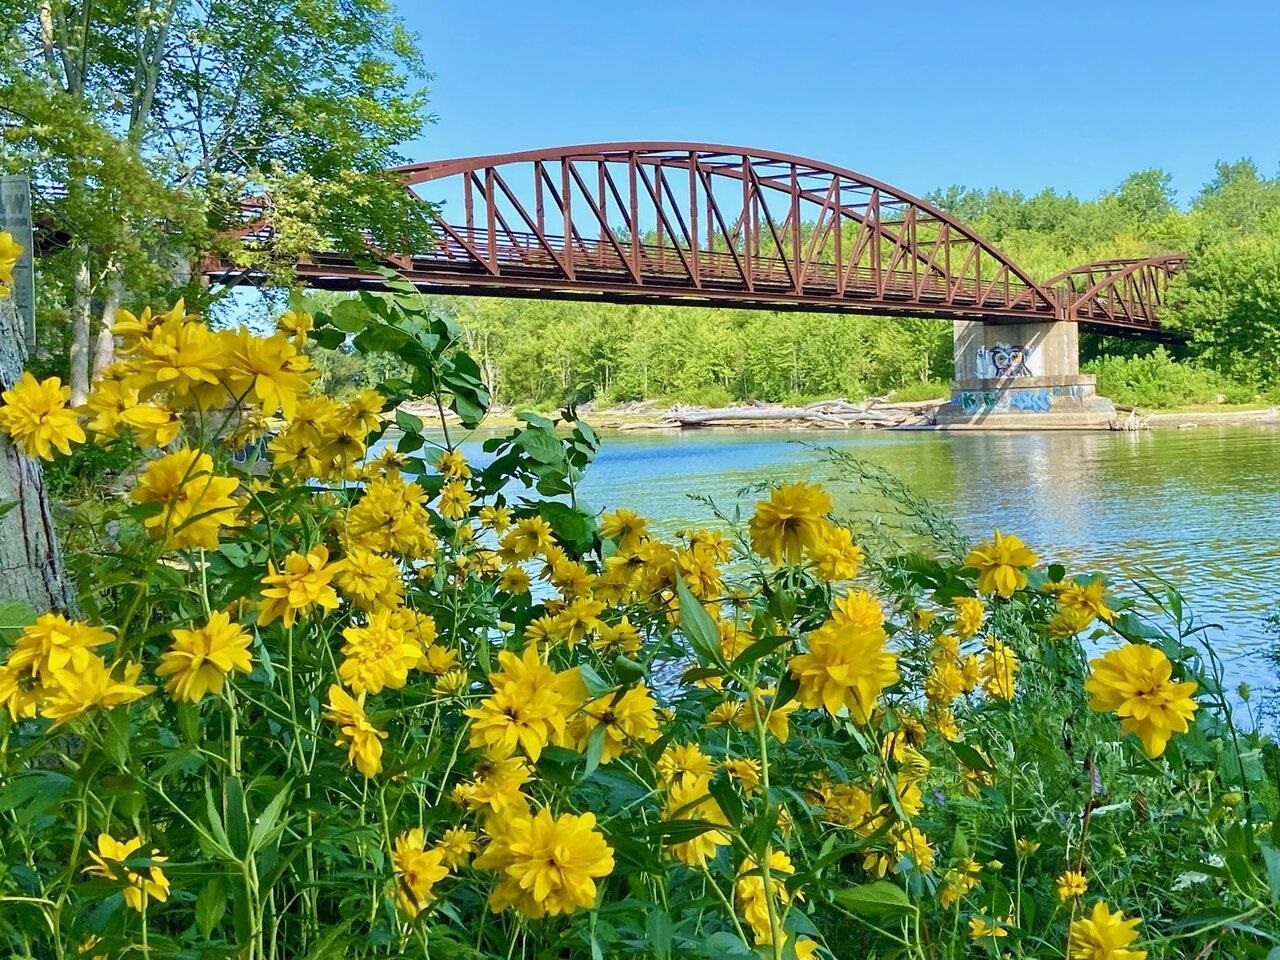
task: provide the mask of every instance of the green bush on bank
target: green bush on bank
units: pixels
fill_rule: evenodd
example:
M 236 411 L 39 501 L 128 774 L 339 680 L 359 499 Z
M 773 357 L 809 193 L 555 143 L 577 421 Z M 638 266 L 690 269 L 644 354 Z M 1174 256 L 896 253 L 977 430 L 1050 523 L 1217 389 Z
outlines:
M 1081 369 L 1097 376 L 1097 391 L 1121 405 L 1162 409 L 1189 405 L 1223 403 L 1247 403 L 1256 400 L 1258 395 L 1254 387 L 1232 381 L 1221 374 L 1193 363 L 1175 360 L 1163 346 L 1147 355 L 1131 357 L 1104 356 L 1085 363 Z

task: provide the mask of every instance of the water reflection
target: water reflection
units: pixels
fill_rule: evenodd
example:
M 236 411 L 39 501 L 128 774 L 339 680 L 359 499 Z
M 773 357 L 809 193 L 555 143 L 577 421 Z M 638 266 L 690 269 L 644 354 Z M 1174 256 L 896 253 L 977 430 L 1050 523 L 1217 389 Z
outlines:
M 1234 676 L 1261 683 L 1262 662 L 1247 655 L 1264 643 L 1263 618 L 1276 602 L 1276 566 L 1280 556 L 1280 432 L 1268 427 L 1202 427 L 1194 431 L 1163 430 L 1140 433 L 792 433 L 769 431 L 638 434 L 610 434 L 582 492 L 597 507 L 625 505 L 662 520 L 666 530 L 707 519 L 707 510 L 685 494 L 705 492 L 728 506 L 739 488 L 759 480 L 828 478 L 832 471 L 807 444 L 829 444 L 889 470 L 948 512 L 969 536 L 984 536 L 995 526 L 1017 531 L 1046 558 L 1074 568 L 1132 572 L 1149 566 L 1180 584 L 1202 618 L 1223 625 L 1219 647 L 1231 661 Z M 847 509 L 869 506 L 851 492 L 837 492 L 837 506 Z

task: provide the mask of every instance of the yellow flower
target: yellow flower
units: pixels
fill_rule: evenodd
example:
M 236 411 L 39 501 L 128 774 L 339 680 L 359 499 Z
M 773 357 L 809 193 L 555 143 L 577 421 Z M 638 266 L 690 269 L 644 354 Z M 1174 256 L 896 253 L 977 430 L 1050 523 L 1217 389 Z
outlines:
M 38 679 L 28 671 L 16 668 L 9 664 L 0 664 L 0 705 L 4 706 L 13 721 L 36 716 L 36 708 L 46 695 L 45 690 Z
M 738 781 L 741 785 L 743 792 L 749 795 L 755 792 L 761 782 L 762 772 L 760 762 L 750 758 L 726 758 L 722 763 L 722 767 L 730 777 Z
M 225 333 L 230 353 L 227 375 L 230 391 L 236 396 L 255 401 L 263 416 L 273 416 L 278 410 L 286 421 L 292 420 L 296 413 L 299 399 L 309 391 L 314 372 L 308 370 L 309 362 L 282 333 L 267 338 L 255 336 L 243 327 Z
M 798 700 L 808 708 L 824 707 L 834 717 L 845 707 L 857 723 L 866 724 L 884 688 L 898 682 L 897 655 L 886 650 L 887 637 L 882 627 L 869 628 L 864 624 L 834 618 L 810 633 L 808 640 L 809 652 L 795 657 L 790 661 L 790 672 L 799 682 Z
M 57 671 L 83 672 L 97 657 L 92 650 L 111 641 L 112 637 L 107 630 L 77 621 L 71 621 L 57 613 L 43 614 L 25 628 L 10 653 L 6 664 L 14 669 L 25 672 L 48 684 Z
M 449 519 L 457 521 L 465 517 L 474 499 L 472 495 L 461 480 L 448 480 L 441 489 L 439 497 L 438 508 L 441 515 Z
M 604 727 L 603 747 L 599 762 L 605 765 L 623 754 L 630 743 L 636 741 L 650 743 L 658 739 L 658 722 L 655 710 L 656 704 L 645 685 L 639 684 L 620 694 L 607 694 L 588 703 L 572 724 L 572 730 L 578 751 L 587 751 L 594 729 Z
M 526 560 L 534 556 L 543 554 L 555 545 L 552 529 L 547 521 L 541 517 L 536 516 L 518 519 L 511 529 L 505 534 L 500 542 L 503 548 L 510 551 L 515 560 Z
M 467 864 L 476 848 L 477 833 L 459 826 L 445 830 L 436 848 L 441 852 L 445 865 L 452 869 Z
M 501 536 L 508 528 L 511 522 L 511 510 L 504 506 L 483 506 L 478 513 L 478 519 L 481 525 L 493 531 L 495 535 Z
M 128 365 L 131 372 L 128 384 L 137 388 L 144 400 L 161 391 L 168 393 L 172 405 L 198 407 L 208 410 L 219 405 L 230 396 L 222 379 L 227 370 L 231 355 L 228 341 L 197 320 L 181 319 L 168 315 L 135 344 Z
M 437 545 L 431 526 L 430 517 L 425 508 L 426 493 L 417 483 L 406 483 L 397 473 L 376 479 L 367 484 L 360 499 L 347 514 L 345 535 L 348 543 L 379 553 L 389 553 L 407 557 L 426 558 L 434 555 Z
M 1018 839 L 1015 845 L 1017 853 L 1021 857 L 1029 857 L 1036 853 L 1041 846 L 1040 842 L 1023 837 Z
M 437 462 L 437 468 L 442 475 L 451 479 L 467 479 L 472 475 L 470 467 L 467 462 L 464 455 L 460 449 L 445 450 Z
M 1010 647 L 993 637 L 988 637 L 986 642 L 987 650 L 982 659 L 983 688 L 989 696 L 1010 701 L 1015 693 L 1016 678 L 1020 669 L 1017 655 Z
M 916 869 L 925 873 L 933 871 L 935 859 L 934 853 L 924 833 L 917 828 L 897 823 L 892 833 L 894 848 L 897 858 L 897 867 L 901 868 L 903 860 L 910 858 Z
M 586 693 L 581 677 L 576 668 L 557 673 L 540 662 L 535 646 L 529 645 L 522 658 L 506 651 L 497 654 L 502 670 L 488 676 L 495 693 L 476 706 L 462 712 L 473 720 L 470 733 L 470 747 L 482 747 L 494 757 L 509 757 L 519 749 L 536 762 L 546 745 L 554 739 L 558 741 L 565 736 L 568 716 L 581 706 Z
M 167 900 L 170 892 L 170 882 L 158 865 L 168 858 L 159 855 L 159 851 L 153 848 L 149 857 L 153 864 L 140 872 L 124 865 L 127 860 L 137 857 L 142 845 L 141 837 L 136 837 L 127 841 L 117 841 L 108 834 L 102 833 L 98 838 L 96 851 L 90 851 L 91 864 L 82 871 L 123 885 L 123 895 L 126 906 L 141 913 L 151 898 L 162 903 Z
M 273 563 L 269 563 L 267 576 L 263 580 L 262 600 L 257 621 L 259 625 L 265 625 L 282 618 L 286 629 L 292 627 L 297 618 L 317 606 L 326 611 L 338 608 L 339 600 L 331 582 L 339 570 L 338 564 L 330 564 L 328 549 L 322 545 L 318 545 L 305 554 L 293 553 L 285 558 L 283 572 L 277 572 Z
M 604 653 L 630 655 L 637 653 L 642 648 L 642 641 L 639 632 L 626 616 L 623 616 L 616 625 L 598 622 L 595 631 L 595 637 L 590 644 L 593 649 Z
M 1089 583 L 1082 585 L 1073 581 L 1065 585 L 1058 593 L 1058 599 L 1060 610 L 1075 622 L 1083 621 L 1086 626 L 1094 619 L 1100 619 L 1111 624 L 1115 614 L 1105 603 L 1105 586 L 1101 578 L 1094 578 Z
M 355 699 L 336 683 L 329 686 L 325 718 L 339 726 L 339 736 L 336 745 L 348 749 L 348 762 L 354 765 L 366 777 L 373 777 L 381 771 L 382 741 L 387 738 L 387 733 L 375 727 L 369 720 L 363 707 L 364 693 Z
M 1198 706 L 1192 698 L 1197 689 L 1195 681 L 1175 682 L 1171 681 L 1172 665 L 1161 649 L 1143 644 L 1129 644 L 1090 661 L 1090 674 L 1083 687 L 1091 696 L 1089 708 L 1097 712 L 1115 711 L 1125 732 L 1137 734 L 1149 758 L 1162 755 L 1172 732 L 1186 732 Z
M 334 579 L 337 588 L 357 605 L 366 610 L 376 610 L 390 606 L 397 606 L 401 601 L 403 587 L 399 569 L 394 560 L 358 547 L 353 547 L 346 554 Z
M 708 793 L 708 780 L 689 783 L 673 783 L 666 792 L 662 819 L 667 822 L 677 822 L 683 820 L 695 820 L 728 827 L 728 821 L 719 805 Z M 709 829 L 690 838 L 670 843 L 670 852 L 678 861 L 692 867 L 700 867 L 715 856 L 717 851 L 730 843 L 730 836 L 723 830 Z
M 1078 872 L 1067 870 L 1056 879 L 1058 898 L 1063 901 L 1084 896 L 1087 891 L 1087 881 L 1084 875 Z
M 521 789 L 534 778 L 526 759 L 519 757 L 511 757 L 496 759 L 485 756 L 477 766 L 473 780 L 455 788 L 455 795 L 466 809 L 482 811 L 491 816 L 503 816 L 517 813 L 527 813 L 528 803 Z
M 823 516 L 833 508 L 830 495 L 819 486 L 803 483 L 783 484 L 772 492 L 769 500 L 758 502 L 749 524 L 752 550 L 774 562 L 799 563 L 803 550 L 813 550 L 828 526 Z
M 9 435 L 16 447 L 28 456 L 49 460 L 53 459 L 53 447 L 65 455 L 70 454 L 72 443 L 83 443 L 86 437 L 78 422 L 77 414 L 68 404 L 71 388 L 62 386 L 58 377 L 52 377 L 40 382 L 30 372 L 25 372 L 20 380 L 11 388 L 0 394 L 3 404 L 0 408 L 0 430 Z
M 758 720 L 762 721 L 767 731 L 781 743 L 786 743 L 789 738 L 789 716 L 802 706 L 800 701 L 794 699 L 784 704 L 776 704 L 777 687 L 760 687 L 755 689 L 739 711 L 736 720 L 739 727 L 746 730 L 753 730 Z
M 975 597 L 958 597 L 952 600 L 954 615 L 953 631 L 961 639 L 967 639 L 975 635 L 980 629 L 985 616 L 986 608 L 982 601 Z
M 120 421 L 131 429 L 139 443 L 144 446 L 165 447 L 175 440 L 181 428 L 181 421 L 173 411 L 159 403 L 136 403 L 120 413 Z
M 512 905 L 525 916 L 535 919 L 569 913 L 596 905 L 596 880 L 610 874 L 614 867 L 613 852 L 597 829 L 594 814 L 552 816 L 551 811 L 543 807 L 536 815 L 518 814 L 497 818 L 491 825 L 492 842 L 475 862 L 476 868 L 497 871 L 500 879 L 490 898 L 490 908 L 496 913 Z
M 419 826 L 403 833 L 395 840 L 392 859 L 396 883 L 396 899 L 400 908 L 409 916 L 418 916 L 435 898 L 433 886 L 448 875 L 448 867 L 444 865 L 444 851 L 437 849 L 425 850 L 425 832 Z
M 95 656 L 81 669 L 57 671 L 47 700 L 41 709 L 41 714 L 54 721 L 55 727 L 94 708 L 107 709 L 132 702 L 145 696 L 156 688 L 151 685 L 140 685 L 136 683 L 142 669 L 141 664 L 125 664 L 122 679 L 117 679 L 102 660 Z
M 606 513 L 601 516 L 600 531 L 602 538 L 616 542 L 619 552 L 629 552 L 635 549 L 646 537 L 647 520 L 632 510 L 621 508 L 612 513 Z
M 217 548 L 220 528 L 236 524 L 239 505 L 232 495 L 238 486 L 236 478 L 218 476 L 213 473 L 213 459 L 207 454 L 195 449 L 182 449 L 149 462 L 132 492 L 133 499 L 139 503 L 157 503 L 161 505 L 159 512 L 145 518 L 144 524 L 152 537 L 173 548 L 196 547 L 211 550 Z
M 451 670 L 439 675 L 433 687 L 433 693 L 438 696 L 453 697 L 460 695 L 468 686 L 469 678 L 465 670 Z
M 727 700 L 720 703 L 707 714 L 706 726 L 713 728 L 719 728 L 737 725 L 744 711 L 745 703 L 738 701 Z
M 306 345 L 308 332 L 313 328 L 314 319 L 312 314 L 303 310 L 288 309 L 277 318 L 276 325 L 277 330 L 290 336 L 297 347 Z
M 714 767 L 711 760 L 696 743 L 667 745 L 656 764 L 661 785 L 668 790 L 676 788 L 688 788 L 699 786 L 704 788 L 714 774 Z
M 964 565 L 979 570 L 978 589 L 983 594 L 996 593 L 1002 597 L 1007 598 L 1027 584 L 1025 569 L 1034 565 L 1038 560 L 1037 555 L 1025 546 L 1019 537 L 1013 534 L 1005 535 L 996 529 L 991 541 L 985 542 L 972 549 L 965 559 Z
M 14 283 L 13 270 L 24 249 L 13 237 L 9 232 L 0 231 L 0 300 L 10 295 L 10 287 Z
M 979 875 L 982 869 L 981 865 L 971 858 L 965 857 L 960 860 L 944 874 L 942 883 L 939 889 L 939 901 L 943 909 L 949 909 L 963 897 L 980 885 Z
M 1147 952 L 1143 950 L 1133 950 L 1127 948 L 1137 937 L 1136 927 L 1141 922 L 1139 918 L 1126 919 L 1121 911 L 1111 912 L 1105 903 L 1099 902 L 1094 905 L 1091 915 L 1073 921 L 1070 926 L 1069 937 L 1069 960 L 1145 960 Z
M 969 920 L 969 935 L 972 940 L 1007 937 L 1008 931 L 1002 926 L 984 915 L 980 915 Z
M 409 670 L 414 668 L 422 655 L 421 647 L 391 625 L 391 611 L 385 610 L 371 614 L 367 625 L 353 625 L 343 629 L 344 646 L 340 649 L 345 658 L 338 668 L 339 679 L 357 694 L 381 692 L 385 688 L 400 689 L 406 684 Z
M 827 524 L 822 535 L 811 551 L 813 559 L 813 572 L 818 578 L 828 582 L 851 580 L 857 576 L 863 560 L 863 552 L 853 541 L 853 535 L 849 529 L 833 524 Z
M 781 917 L 782 908 L 792 900 L 782 879 L 794 872 L 794 866 L 785 852 L 775 849 L 770 852 L 768 863 L 772 890 L 768 890 L 761 866 L 753 856 L 747 856 L 741 865 L 734 889 L 735 905 L 739 913 L 752 929 L 758 944 L 773 942 L 772 927 L 770 920 L 769 897 L 774 898 L 776 914 Z
M 233 670 L 243 673 L 251 672 L 252 660 L 248 650 L 252 638 L 224 612 L 215 610 L 204 627 L 192 630 L 178 629 L 173 631 L 174 642 L 172 648 L 161 656 L 161 661 L 155 671 L 158 676 L 171 678 L 166 682 L 166 689 L 178 701 L 197 703 L 209 692 L 221 693 L 227 673 Z

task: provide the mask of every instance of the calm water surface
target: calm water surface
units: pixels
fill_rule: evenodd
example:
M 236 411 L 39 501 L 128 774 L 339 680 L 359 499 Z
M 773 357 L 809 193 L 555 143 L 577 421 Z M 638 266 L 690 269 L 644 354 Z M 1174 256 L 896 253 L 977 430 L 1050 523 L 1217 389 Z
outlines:
M 869 495 L 833 483 L 834 468 L 806 444 L 830 445 L 890 470 L 950 514 L 969 537 L 987 537 L 994 526 L 1017 532 L 1048 562 L 1061 562 L 1076 571 L 1099 570 L 1121 575 L 1149 567 L 1177 582 L 1202 620 L 1223 625 L 1216 644 L 1227 660 L 1232 677 L 1263 685 L 1275 681 L 1257 652 L 1266 641 L 1265 617 L 1278 603 L 1280 547 L 1280 430 L 1270 427 L 1202 427 L 1192 430 L 1163 429 L 1135 434 L 1100 432 L 980 433 L 717 431 L 609 434 L 581 492 L 594 507 L 628 506 L 662 522 L 663 532 L 710 518 L 706 507 L 688 498 L 689 493 L 707 494 L 730 508 L 740 487 L 762 480 L 820 479 L 833 488 L 838 510 L 867 508 Z

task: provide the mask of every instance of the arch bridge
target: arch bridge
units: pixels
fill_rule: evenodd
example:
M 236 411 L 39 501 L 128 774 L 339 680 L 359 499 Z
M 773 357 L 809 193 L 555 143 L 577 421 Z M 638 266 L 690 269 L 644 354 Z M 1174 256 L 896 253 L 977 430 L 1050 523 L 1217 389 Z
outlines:
M 1041 283 L 959 219 L 920 198 L 854 171 L 785 153 L 689 142 L 628 142 L 564 147 L 409 164 L 394 171 L 414 198 L 451 196 L 443 206 L 425 203 L 433 241 L 427 249 L 372 253 L 422 291 L 452 294 L 939 317 L 956 321 L 957 381 L 1078 375 L 1077 329 L 1166 340 L 1178 335 L 1161 327 L 1159 315 L 1171 278 L 1186 266 L 1181 254 L 1082 265 Z M 317 250 L 296 266 L 298 280 L 313 288 L 335 290 L 377 289 L 384 281 L 347 254 Z M 270 244 L 270 225 L 250 206 L 239 235 L 249 243 Z M 204 271 L 213 281 L 262 282 L 265 277 L 245 276 L 228 262 L 210 262 Z

